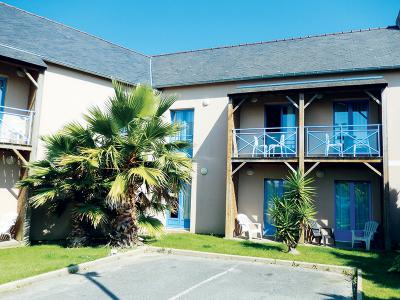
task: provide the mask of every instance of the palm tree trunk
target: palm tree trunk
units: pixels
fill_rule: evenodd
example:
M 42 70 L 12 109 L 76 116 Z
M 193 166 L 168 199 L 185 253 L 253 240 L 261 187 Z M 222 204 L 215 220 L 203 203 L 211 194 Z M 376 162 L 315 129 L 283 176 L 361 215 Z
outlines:
M 118 216 L 117 217 L 115 227 L 115 232 L 112 237 L 113 243 L 121 247 L 132 247 L 138 243 L 138 228 L 137 211 L 135 203 L 132 201 L 129 203 L 123 204 L 117 211 Z
M 70 234 L 67 238 L 69 245 L 73 247 L 77 247 L 85 245 L 87 242 L 87 235 L 86 231 L 82 228 L 82 222 L 77 218 L 73 217 L 71 221 L 71 230 Z

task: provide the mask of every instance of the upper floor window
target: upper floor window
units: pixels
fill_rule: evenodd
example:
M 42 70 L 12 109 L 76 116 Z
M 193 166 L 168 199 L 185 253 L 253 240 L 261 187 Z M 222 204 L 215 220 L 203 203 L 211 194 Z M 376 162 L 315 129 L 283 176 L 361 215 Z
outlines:
M 174 123 L 178 123 L 181 125 L 181 129 L 179 134 L 175 137 L 177 140 L 186 141 L 192 144 L 193 140 L 193 130 L 194 114 L 194 110 L 192 109 L 188 109 L 184 110 L 172 110 L 171 113 L 171 121 Z M 191 158 L 192 156 L 192 146 L 185 151 Z

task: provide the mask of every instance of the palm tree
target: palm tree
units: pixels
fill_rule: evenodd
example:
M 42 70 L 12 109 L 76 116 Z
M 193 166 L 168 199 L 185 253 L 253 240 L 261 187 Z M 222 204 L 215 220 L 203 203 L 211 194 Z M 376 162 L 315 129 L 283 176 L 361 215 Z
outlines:
M 133 89 L 117 82 L 113 82 L 115 95 L 109 99 L 104 109 L 93 107 L 84 115 L 85 125 L 74 122 L 69 124 L 56 134 L 45 139 L 47 151 L 46 160 L 31 164 L 31 175 L 20 183 L 34 188 L 31 203 L 35 206 L 47 205 L 64 211 L 66 204 L 72 207 L 72 236 L 87 236 L 86 227 L 101 228 L 107 232 L 111 242 L 121 246 L 130 246 L 138 242 L 138 231 L 140 222 L 148 228 L 160 227 L 152 216 L 156 213 L 175 208 L 179 191 L 191 179 L 191 160 L 182 152 L 189 144 L 171 138 L 179 133 L 180 125 L 168 123 L 163 116 L 175 101 L 175 96 L 167 96 L 143 84 Z

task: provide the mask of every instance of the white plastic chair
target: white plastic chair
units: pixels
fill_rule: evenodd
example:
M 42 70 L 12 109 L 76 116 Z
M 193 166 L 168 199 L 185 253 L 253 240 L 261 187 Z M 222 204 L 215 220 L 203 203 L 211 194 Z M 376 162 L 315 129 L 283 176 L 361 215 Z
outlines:
M 357 236 L 354 229 L 353 231 L 352 229 L 352 248 L 354 247 L 354 243 L 358 241 L 362 242 L 363 241 L 365 242 L 366 246 L 366 250 L 369 251 L 370 249 L 370 243 L 373 239 L 376 232 L 379 224 L 377 222 L 373 221 L 369 221 L 365 223 L 365 227 L 363 231 L 363 235 L 361 236 Z
M 276 153 L 275 150 L 276 148 L 280 149 L 280 153 L 283 157 L 283 150 L 285 146 L 285 136 L 286 135 L 282 134 L 278 143 L 276 144 L 270 144 L 268 147 L 268 155 L 274 154 L 273 155 L 277 154 Z
M 13 225 L 15 225 L 15 223 L 17 219 L 17 213 L 10 213 L 8 214 L 0 215 L 0 241 L 5 240 L 11 240 L 11 235 L 10 230 Z
M 241 231 L 248 234 L 248 239 L 252 239 L 253 234 L 257 235 L 256 236 L 257 238 L 258 234 L 260 239 L 262 238 L 262 227 L 260 223 L 254 223 L 244 214 L 238 214 L 236 218 L 241 228 Z
M 260 145 L 259 142 L 258 137 L 256 136 L 254 136 L 254 139 L 252 153 L 252 157 L 256 157 L 254 156 L 259 152 L 260 152 L 264 155 L 265 150 L 265 146 L 264 145 Z
M 330 148 L 337 149 L 339 152 L 339 154 L 342 158 L 343 154 L 343 144 L 342 142 L 338 142 L 332 143 L 330 142 L 330 138 L 328 133 L 325 134 L 326 138 L 326 142 L 325 155 L 326 157 L 327 155 L 328 157 Z

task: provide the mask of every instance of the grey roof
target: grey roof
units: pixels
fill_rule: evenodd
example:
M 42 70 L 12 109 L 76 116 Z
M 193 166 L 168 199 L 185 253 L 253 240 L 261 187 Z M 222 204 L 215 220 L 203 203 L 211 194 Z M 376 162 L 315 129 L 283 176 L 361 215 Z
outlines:
M 0 2 L 0 43 L 7 46 L 32 53 L 37 55 L 45 61 L 55 63 L 101 76 L 118 79 L 130 83 L 150 83 L 150 57 L 116 45 L 101 39 L 55 22 L 35 15 Z
M 2 57 L 10 59 L 17 61 L 21 61 L 29 64 L 41 67 L 46 67 L 46 65 L 44 61 L 38 56 L 25 51 L 23 51 L 7 46 L 0 44 L 0 57 Z
M 292 39 L 199 50 L 152 56 L 147 56 L 119 46 L 88 34 L 0 2 L 0 55 L 32 63 L 41 64 L 45 61 L 62 65 L 86 72 L 131 83 L 150 83 L 157 87 L 179 86 L 241 80 L 348 72 L 365 71 L 400 68 L 400 27 L 393 27 Z
M 400 68 L 400 30 L 396 27 L 384 28 L 294 39 L 217 48 L 161 55 L 152 57 L 153 86 L 159 87 L 175 86 L 208 83 L 261 78 L 285 77 L 315 74 L 324 74 L 396 68 Z

